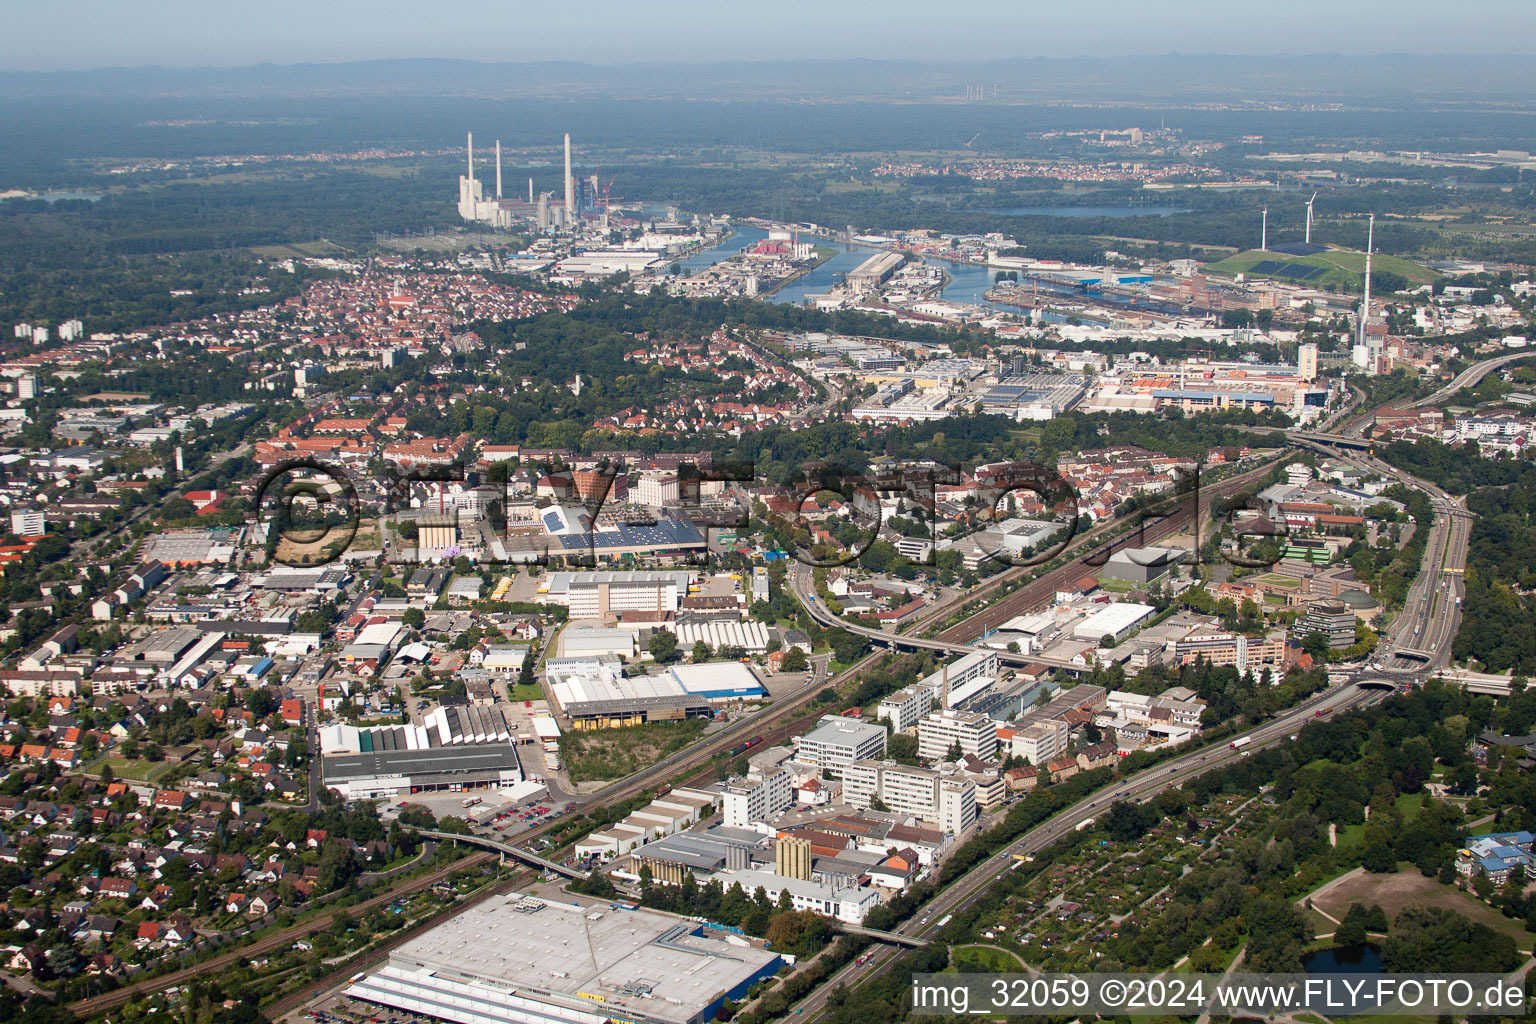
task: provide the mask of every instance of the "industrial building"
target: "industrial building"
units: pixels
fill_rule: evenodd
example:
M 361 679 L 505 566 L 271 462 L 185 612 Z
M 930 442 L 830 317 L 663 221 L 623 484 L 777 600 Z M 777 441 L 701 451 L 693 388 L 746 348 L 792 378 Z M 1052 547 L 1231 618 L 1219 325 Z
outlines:
M 1083 376 L 1042 373 L 1025 376 L 1009 376 L 983 394 L 981 399 L 984 412 L 1008 417 L 1020 421 L 1046 421 L 1061 415 L 1081 402 L 1087 391 L 1089 379 Z
M 846 275 L 846 283 L 849 288 L 858 292 L 871 292 L 886 281 L 905 261 L 905 255 L 898 252 L 887 252 L 873 255 Z
M 549 672 L 550 689 L 562 713 L 579 729 L 616 727 L 651 721 L 674 720 L 713 714 L 718 705 L 735 701 L 760 699 L 767 692 L 749 666 L 736 661 L 671 666 L 659 674 L 625 677 L 615 659 L 566 659 Z
M 1129 602 L 1105 605 L 1101 610 L 1079 622 L 1073 628 L 1073 636 L 1079 640 L 1098 641 L 1104 636 L 1109 636 L 1118 643 L 1140 628 L 1144 623 L 1156 615 L 1156 610 L 1153 606 Z
M 933 696 L 932 704 L 942 709 L 953 708 L 984 694 L 995 681 L 999 672 L 999 657 L 997 651 L 985 649 L 972 652 L 924 677 L 917 685 L 928 690 Z
M 676 630 L 680 650 L 689 651 L 699 641 L 706 643 L 713 650 L 717 651 L 724 647 L 738 647 L 748 654 L 758 654 L 766 652 L 769 639 L 768 629 L 763 623 L 755 621 L 735 621 L 727 619 L 710 620 L 678 623 Z
M 602 1024 L 623 1020 L 632 1024 L 703 1024 L 726 999 L 741 999 L 756 980 L 774 975 L 783 962 L 778 954 L 710 932 L 699 924 L 647 910 L 554 903 L 514 893 L 490 898 L 391 952 L 385 966 L 347 986 L 347 996 L 396 1009 L 407 1015 L 425 1015 L 460 1024 Z
M 340 723 L 319 730 L 324 785 L 337 791 L 346 799 L 391 799 L 414 792 L 485 788 L 514 789 L 519 799 L 535 795 L 542 787 L 530 787 L 526 792 L 516 789 L 524 780 L 511 729 L 500 708 L 468 707 L 438 708 L 424 719 L 422 725 L 362 728 Z
M 540 603 L 565 605 L 572 619 L 602 618 L 627 611 L 676 612 L 693 579 L 693 573 L 681 570 L 631 571 L 633 572 L 602 571 L 550 572 L 539 588 L 537 598 Z
M 680 885 L 689 873 L 702 884 L 723 871 L 740 871 L 773 864 L 773 854 L 767 835 L 727 825 L 700 831 L 681 832 L 644 845 L 632 857 L 629 870 L 616 869 L 614 873 L 620 875 L 631 874 L 637 877 L 641 868 L 648 868 L 654 880 L 661 883 Z

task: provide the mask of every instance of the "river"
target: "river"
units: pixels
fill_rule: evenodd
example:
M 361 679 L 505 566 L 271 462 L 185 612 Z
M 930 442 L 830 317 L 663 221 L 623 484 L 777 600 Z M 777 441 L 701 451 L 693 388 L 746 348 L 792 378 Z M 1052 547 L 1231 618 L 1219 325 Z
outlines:
M 837 253 L 801 277 L 790 282 L 769 297 L 769 301 L 802 304 L 810 297 L 829 292 L 846 273 L 856 268 L 872 255 L 888 250 L 860 243 L 836 243 Z M 984 294 L 995 285 L 996 270 L 977 264 L 924 256 L 926 261 L 941 265 L 950 279 L 939 295 L 946 301 L 1023 315 L 1019 308 L 987 301 Z M 726 240 L 679 261 L 687 274 L 696 273 L 737 254 L 743 249 L 768 237 L 768 231 L 743 224 Z M 1081 298 L 1081 293 L 1067 287 L 1042 282 L 1039 291 L 1070 298 Z M 1118 296 L 1101 296 L 1098 301 L 1112 305 L 1129 305 L 1128 300 Z M 1044 312 L 1036 317 L 1046 322 L 1064 322 L 1064 317 Z M 814 238 L 818 245 L 833 246 L 832 241 Z

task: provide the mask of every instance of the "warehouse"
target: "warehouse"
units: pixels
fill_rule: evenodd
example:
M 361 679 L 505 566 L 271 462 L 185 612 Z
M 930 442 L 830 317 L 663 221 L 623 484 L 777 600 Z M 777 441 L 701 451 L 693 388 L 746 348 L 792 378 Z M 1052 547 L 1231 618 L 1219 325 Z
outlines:
M 1129 602 L 1108 604 L 1100 611 L 1077 623 L 1072 633 L 1077 640 L 1098 641 L 1107 634 L 1117 643 L 1127 638 L 1157 613 L 1153 606 Z
M 506 741 L 413 749 L 393 748 L 327 756 L 322 760 L 324 785 L 350 800 L 369 799 L 393 800 L 407 794 L 428 791 L 452 791 L 481 788 L 509 788 L 522 781 L 523 777 L 515 747 Z
M 677 612 L 682 597 L 687 595 L 692 574 L 686 571 L 580 571 L 548 573 L 538 592 L 539 603 L 564 605 L 572 619 L 595 619 L 630 611 Z
M 658 519 L 647 523 L 624 523 L 585 532 L 560 534 L 556 539 L 560 548 L 551 550 L 551 554 L 567 556 L 592 555 L 600 562 L 609 563 L 627 556 L 672 556 L 704 551 L 707 547 L 706 538 L 691 521 L 674 519 Z
M 712 715 L 717 705 L 733 701 L 760 699 L 766 693 L 761 683 L 749 667 L 736 661 L 674 666 L 659 674 L 623 677 L 615 664 L 583 666 L 577 659 L 561 659 L 572 666 L 550 676 L 550 689 L 563 714 L 578 728 L 601 728 Z
M 461 1024 L 601 1024 L 619 1020 L 640 1024 L 699 1024 L 711 1018 L 726 999 L 740 999 L 755 981 L 775 974 L 784 961 L 773 952 L 715 937 L 698 924 L 650 911 L 553 903 L 514 893 L 489 899 L 392 951 L 386 965 L 345 989 L 349 997 Z
M 324 784 L 348 799 L 389 799 L 424 790 L 455 790 L 486 787 L 509 788 L 524 778 L 512 740 L 512 730 L 501 708 L 465 707 L 435 709 L 420 725 L 364 728 L 339 723 L 319 729 Z
M 676 629 L 680 650 L 690 651 L 696 642 L 703 641 L 715 652 L 725 647 L 740 647 L 745 654 L 760 654 L 766 651 L 769 638 L 767 627 L 763 623 L 752 621 L 709 620 L 677 624 Z

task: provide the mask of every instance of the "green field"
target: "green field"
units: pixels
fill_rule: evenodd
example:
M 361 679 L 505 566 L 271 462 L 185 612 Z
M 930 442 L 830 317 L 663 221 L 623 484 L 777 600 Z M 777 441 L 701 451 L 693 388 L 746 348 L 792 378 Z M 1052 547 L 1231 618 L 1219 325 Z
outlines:
M 980 944 L 957 947 L 952 951 L 951 958 L 952 967 L 959 973 L 1002 973 L 1015 972 L 1025 965 L 1016 953 L 998 947 Z
M 1276 573 L 1270 573 L 1255 577 L 1255 582 L 1284 589 L 1294 589 L 1300 586 L 1300 580 L 1294 577 Z
M 1239 273 L 1297 283 L 1306 287 L 1357 290 L 1361 287 L 1366 256 L 1362 251 L 1333 250 L 1309 256 L 1299 257 L 1259 250 L 1247 250 L 1206 266 L 1205 270 L 1212 273 L 1231 276 Z M 1431 283 L 1439 277 L 1436 273 L 1411 261 L 1377 252 L 1372 259 L 1373 272 L 1388 272 L 1401 275 L 1414 285 Z M 1303 281 L 1272 274 L 1255 274 L 1252 267 L 1264 261 L 1324 268 L 1326 273 Z
M 531 684 L 516 684 L 509 686 L 509 698 L 514 701 L 521 701 L 544 700 L 545 696 L 541 686 L 536 683 Z
M 129 760 L 117 756 L 106 759 L 105 766 L 110 766 L 116 778 L 125 781 L 152 783 L 156 782 L 170 772 L 176 766 L 168 762 L 153 762 L 139 759 Z
M 1422 793 L 1416 794 L 1401 794 L 1396 798 L 1395 807 L 1405 824 L 1414 819 L 1421 809 L 1424 797 Z M 1337 839 L 1340 846 L 1359 843 L 1364 840 L 1365 824 L 1341 826 L 1337 831 Z

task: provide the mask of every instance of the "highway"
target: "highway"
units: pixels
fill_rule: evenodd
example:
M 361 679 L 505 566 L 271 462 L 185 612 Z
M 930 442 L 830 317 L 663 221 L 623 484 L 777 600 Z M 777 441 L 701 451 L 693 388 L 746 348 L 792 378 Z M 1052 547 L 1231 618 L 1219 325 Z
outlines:
M 1416 408 L 1434 404 L 1450 397 L 1466 387 L 1476 386 L 1491 372 L 1508 364 L 1534 357 L 1536 353 L 1522 352 L 1481 361 L 1470 366 L 1459 374 L 1448 384 L 1422 399 L 1409 403 L 1409 407 Z
M 1084 798 L 977 865 L 967 874 L 944 888 L 919 914 L 895 929 L 902 935 L 931 940 L 940 932 L 939 921 L 972 905 L 988 887 L 1013 864 L 1015 855 L 1034 855 L 1071 832 L 1082 822 L 1103 812 L 1114 802 L 1127 799 L 1145 803 L 1166 788 L 1240 759 L 1246 752 L 1284 743 L 1307 722 L 1329 717 L 1381 698 L 1383 691 L 1359 687 L 1353 677 L 1335 684 L 1292 709 L 1246 733 L 1252 740 L 1241 752 L 1228 746 L 1203 748 L 1138 773 Z M 885 945 L 865 964 L 849 963 L 811 993 L 796 1007 L 808 1024 L 822 1014 L 837 983 L 851 987 L 888 969 L 900 951 Z
M 939 893 L 921 913 L 896 929 L 900 934 L 931 940 L 951 914 L 967 909 L 1014 861 L 1014 856 L 1037 853 L 1118 799 L 1148 800 L 1165 788 L 1243 757 L 1246 751 L 1282 744 L 1307 721 L 1336 714 L 1381 698 L 1384 673 L 1392 673 L 1391 684 L 1424 678 L 1447 666 L 1461 618 L 1460 598 L 1464 597 L 1464 569 L 1473 517 L 1461 499 L 1365 453 L 1348 450 L 1362 448 L 1361 436 L 1374 415 L 1373 411 L 1348 420 L 1337 434 L 1290 435 L 1310 447 L 1325 447 L 1353 465 L 1394 478 L 1429 495 L 1436 514 L 1426 542 L 1424 560 L 1401 611 L 1389 627 L 1373 664 L 1356 668 L 1318 696 L 1244 734 L 1252 739 L 1242 752 L 1229 747 L 1195 752 L 1142 772 L 1082 800 L 987 859 Z M 849 989 L 891 968 L 902 952 L 891 945 L 876 945 L 865 962 L 848 963 L 804 999 L 795 1010 L 807 1023 L 824 1014 L 831 994 L 839 985 Z M 1463 371 L 1450 383 L 1413 406 L 1431 404 L 1477 383 L 1496 368 L 1529 356 L 1525 353 L 1484 361 Z M 820 619 L 826 612 L 807 600 L 807 605 Z M 1023 589 L 998 606 L 1008 605 L 1025 593 Z M 797 582 L 797 590 L 806 602 L 806 589 Z

